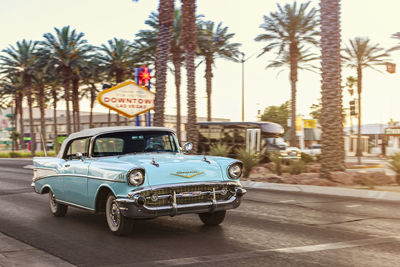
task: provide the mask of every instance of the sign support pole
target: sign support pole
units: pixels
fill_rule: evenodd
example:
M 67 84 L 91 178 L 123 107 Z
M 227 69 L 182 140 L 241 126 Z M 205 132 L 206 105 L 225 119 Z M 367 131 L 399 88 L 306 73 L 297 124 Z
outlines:
M 135 68 L 135 80 L 136 84 L 139 84 L 139 74 L 140 70 L 139 68 Z M 135 118 L 136 120 L 136 121 L 135 125 L 138 126 L 140 126 L 140 118 L 138 114 Z
M 147 89 L 150 91 L 151 86 L 150 75 L 151 70 L 144 66 L 144 67 L 139 68 L 135 68 L 135 82 L 140 85 L 143 80 L 141 80 L 141 73 L 143 70 L 146 74 L 145 85 L 147 80 Z M 147 126 L 151 126 L 151 113 L 152 112 L 148 111 L 147 122 Z M 136 117 L 136 126 L 139 126 L 140 124 L 140 118 L 138 114 Z

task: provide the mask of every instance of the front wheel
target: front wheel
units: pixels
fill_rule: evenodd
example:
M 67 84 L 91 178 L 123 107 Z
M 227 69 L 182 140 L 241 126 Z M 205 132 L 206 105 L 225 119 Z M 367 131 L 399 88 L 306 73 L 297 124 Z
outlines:
M 226 211 L 224 210 L 220 211 L 218 211 L 211 213 L 200 213 L 199 216 L 202 222 L 206 225 L 218 225 L 223 222 L 225 217 Z
M 49 193 L 49 203 L 50 211 L 54 216 L 59 217 L 64 217 L 66 214 L 69 206 L 61 204 L 56 201 L 54 193 L 50 190 Z
M 116 200 L 115 196 L 111 193 L 110 193 L 107 198 L 106 207 L 106 218 L 108 226 L 111 232 L 116 235 L 121 236 L 126 235 L 130 233 L 132 229 L 132 221 L 128 218 L 122 215 L 120 211 L 118 202 Z

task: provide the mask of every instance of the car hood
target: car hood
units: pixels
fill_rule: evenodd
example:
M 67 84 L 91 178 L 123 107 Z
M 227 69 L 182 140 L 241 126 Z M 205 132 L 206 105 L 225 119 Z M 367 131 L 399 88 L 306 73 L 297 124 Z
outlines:
M 205 161 L 203 156 L 187 155 L 176 153 L 152 153 L 150 154 L 141 154 L 120 156 L 118 160 L 125 163 L 130 163 L 134 165 L 134 167 L 143 167 L 146 171 L 146 178 L 150 185 L 154 185 L 174 183 L 196 182 L 209 181 L 218 181 L 223 180 L 222 170 L 218 162 L 210 157 L 207 157 L 207 161 Z

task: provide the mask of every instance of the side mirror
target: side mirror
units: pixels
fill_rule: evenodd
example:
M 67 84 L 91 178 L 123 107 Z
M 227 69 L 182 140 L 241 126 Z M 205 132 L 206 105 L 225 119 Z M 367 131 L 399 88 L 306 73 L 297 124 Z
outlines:
M 83 161 L 83 154 L 81 152 L 77 152 L 75 155 L 77 159 L 81 159 L 79 160 Z
M 193 144 L 190 142 L 188 142 L 184 144 L 182 150 L 183 148 L 183 152 L 186 153 L 190 152 L 193 148 Z

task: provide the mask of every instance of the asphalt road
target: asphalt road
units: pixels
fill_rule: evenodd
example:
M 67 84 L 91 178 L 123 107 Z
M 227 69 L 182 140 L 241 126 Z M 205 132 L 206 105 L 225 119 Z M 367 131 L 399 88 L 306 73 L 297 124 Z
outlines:
M 184 215 L 136 222 L 133 232 L 128 237 L 117 237 L 109 233 L 103 215 L 90 213 L 78 209 L 70 208 L 66 217 L 62 218 L 53 217 L 49 212 L 47 195 L 39 195 L 33 192 L 30 186 L 32 170 L 23 167 L 32 163 L 28 160 L 0 159 L 0 232 L 55 255 L 72 264 L 80 266 L 174 266 L 178 265 L 217 266 L 400 266 L 400 203 L 318 195 L 262 190 L 249 190 L 241 207 L 228 213 L 224 223 L 217 227 L 204 227 L 196 215 Z

